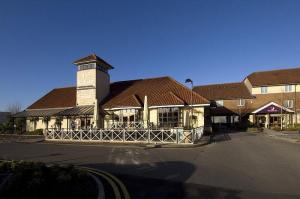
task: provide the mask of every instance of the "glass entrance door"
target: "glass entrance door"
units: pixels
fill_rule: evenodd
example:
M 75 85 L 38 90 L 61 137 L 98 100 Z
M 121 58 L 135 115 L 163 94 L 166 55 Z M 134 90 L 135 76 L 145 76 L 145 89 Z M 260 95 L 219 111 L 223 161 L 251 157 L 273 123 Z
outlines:
M 280 126 L 281 122 L 281 117 L 279 116 L 270 116 L 270 126 L 275 127 L 276 127 Z
M 257 126 L 260 127 L 265 127 L 266 119 L 266 117 L 262 115 L 258 115 L 257 118 Z

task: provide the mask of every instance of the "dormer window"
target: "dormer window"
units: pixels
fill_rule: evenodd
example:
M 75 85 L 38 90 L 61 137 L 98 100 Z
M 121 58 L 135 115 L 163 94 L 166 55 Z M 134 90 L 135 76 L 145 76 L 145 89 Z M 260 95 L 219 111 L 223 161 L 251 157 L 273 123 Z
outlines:
M 261 88 L 261 94 L 265 94 L 268 93 L 268 87 L 264 86 L 262 87 Z
M 284 88 L 284 92 L 292 92 L 292 85 L 285 85 Z
M 238 106 L 245 106 L 245 99 L 239 99 L 238 102 Z
M 284 107 L 289 108 L 293 108 L 293 100 L 284 100 Z
M 216 100 L 216 103 L 217 107 L 223 107 L 224 105 L 224 101 L 222 100 Z

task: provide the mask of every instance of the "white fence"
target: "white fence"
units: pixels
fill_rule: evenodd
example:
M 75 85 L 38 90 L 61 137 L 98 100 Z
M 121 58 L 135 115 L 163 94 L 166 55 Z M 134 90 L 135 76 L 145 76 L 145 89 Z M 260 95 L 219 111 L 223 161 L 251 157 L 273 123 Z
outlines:
M 107 127 L 105 128 L 110 129 L 124 129 L 124 128 L 126 129 L 131 128 L 140 129 L 144 128 L 144 123 L 142 122 L 107 122 Z
M 124 142 L 128 143 L 130 142 L 135 143 L 139 142 L 144 143 L 165 143 L 188 144 L 192 144 L 200 140 L 203 134 L 203 127 L 199 127 L 191 130 L 175 129 L 169 129 L 165 130 L 161 129 L 115 129 L 81 130 L 51 129 L 45 130 L 45 140 L 72 141 L 76 141 L 99 142 Z

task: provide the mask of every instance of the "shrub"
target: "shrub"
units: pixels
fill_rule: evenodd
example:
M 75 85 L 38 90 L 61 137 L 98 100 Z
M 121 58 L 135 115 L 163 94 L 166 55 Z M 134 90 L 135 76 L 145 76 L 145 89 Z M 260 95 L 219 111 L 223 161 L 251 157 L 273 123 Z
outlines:
M 6 183 L 0 191 L 0 197 L 20 197 L 25 198 L 30 197 L 38 198 L 42 197 L 53 198 L 62 197 L 75 198 L 95 198 L 97 194 L 97 188 L 95 183 L 92 178 L 89 177 L 85 171 L 80 170 L 71 165 L 65 166 L 54 165 L 52 166 L 48 166 L 43 163 L 37 163 L 20 161 L 20 162 L 13 161 L 9 162 L 0 162 L 0 173 L 11 173 L 13 174 Z
M 10 133 L 13 133 L 14 129 L 13 128 L 13 124 L 10 122 L 3 122 L 5 123 L 1 123 L 0 126 L 0 133 L 6 133 L 4 134 L 8 133 L 6 134 Z
M 288 127 L 283 127 L 283 131 L 300 131 L 300 124 L 291 125 L 293 124 L 286 126 Z M 281 131 L 281 127 L 279 126 L 275 126 L 277 127 L 271 127 L 271 129 L 277 131 Z
M 43 129 L 36 129 L 35 131 L 31 131 L 25 132 L 25 135 L 43 135 Z
M 247 130 L 247 132 L 263 132 L 263 128 L 253 127 L 248 127 Z

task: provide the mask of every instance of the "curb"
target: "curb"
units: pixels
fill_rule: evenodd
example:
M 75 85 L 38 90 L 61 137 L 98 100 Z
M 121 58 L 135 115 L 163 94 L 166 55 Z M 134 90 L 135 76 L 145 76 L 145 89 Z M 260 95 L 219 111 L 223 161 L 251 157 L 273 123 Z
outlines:
M 204 142 L 193 144 L 145 144 L 147 143 L 143 144 L 130 143 L 126 144 L 122 143 L 113 143 L 93 142 L 79 142 L 59 141 L 53 141 L 55 142 L 44 140 L 46 141 L 40 141 L 44 144 L 64 145 L 69 145 L 74 146 L 72 145 L 81 146 L 85 146 L 104 147 L 117 147 L 121 148 L 125 147 L 134 148 L 148 149 L 163 148 L 194 148 L 204 146 L 210 144 L 209 140 Z
M 275 139 L 284 141 L 296 144 L 300 144 L 300 139 L 295 139 L 285 138 L 274 135 L 267 135 L 267 136 Z
M 206 142 L 194 144 L 150 144 L 145 146 L 144 148 L 147 149 L 164 148 L 188 148 L 186 149 L 191 148 L 195 148 L 204 146 L 210 144 L 210 142 L 208 141 Z
M 19 143 L 37 143 L 45 141 L 45 140 L 41 138 L 40 139 L 36 138 L 38 139 L 31 139 L 17 140 L 14 142 Z
M 0 134 L 0 143 L 1 141 L 8 142 L 25 143 L 32 143 L 41 142 L 45 140 L 44 136 L 40 135 L 24 135 L 8 134 Z

